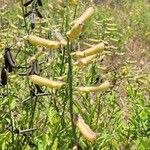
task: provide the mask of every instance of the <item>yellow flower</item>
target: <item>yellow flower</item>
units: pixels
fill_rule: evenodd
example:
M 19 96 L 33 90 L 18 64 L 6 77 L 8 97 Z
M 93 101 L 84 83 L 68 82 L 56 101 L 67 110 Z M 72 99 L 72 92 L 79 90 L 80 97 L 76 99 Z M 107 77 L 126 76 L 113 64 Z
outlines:
M 76 115 L 75 121 L 75 125 L 78 127 L 82 134 L 87 140 L 92 142 L 92 141 L 96 140 L 97 134 L 91 130 L 91 129 L 84 121 L 82 117 L 78 115 L 77 117 Z
M 100 43 L 96 45 L 91 47 L 92 48 L 89 48 L 83 51 L 77 51 L 71 54 L 74 55 L 78 58 L 86 57 L 89 56 L 100 53 L 101 52 L 105 49 L 105 44 L 104 43 Z
M 81 33 L 83 29 L 84 22 L 90 18 L 94 13 L 94 11 L 95 11 L 93 7 L 89 7 L 82 15 L 71 23 L 73 26 L 70 31 L 69 30 L 66 34 L 70 41 L 72 41 L 76 39 Z
M 80 59 L 74 64 L 77 65 L 82 68 L 89 64 L 94 58 L 96 58 L 97 55 L 93 55 L 83 58 Z
M 60 47 L 60 42 L 56 41 L 53 41 L 42 38 L 32 35 L 29 35 L 24 38 L 27 39 L 31 44 L 36 45 L 43 46 L 49 48 L 55 48 L 56 49 Z
M 94 86 L 96 87 L 93 86 L 89 87 L 91 86 L 87 87 L 76 87 L 76 89 L 80 92 L 84 93 L 97 92 L 103 91 L 107 90 L 110 86 L 110 82 L 106 81 L 99 86 Z
M 79 22 L 75 24 L 74 25 L 71 29 L 71 30 L 66 33 L 66 34 L 70 41 L 71 41 L 75 40 L 78 36 L 79 38 L 79 36 L 81 33 L 83 29 L 83 23 L 81 22 Z
M 29 78 L 33 83 L 41 86 L 46 86 L 51 88 L 58 89 L 62 87 L 65 83 L 66 82 L 57 81 L 53 81 L 46 78 L 41 77 L 37 75 L 30 75 Z

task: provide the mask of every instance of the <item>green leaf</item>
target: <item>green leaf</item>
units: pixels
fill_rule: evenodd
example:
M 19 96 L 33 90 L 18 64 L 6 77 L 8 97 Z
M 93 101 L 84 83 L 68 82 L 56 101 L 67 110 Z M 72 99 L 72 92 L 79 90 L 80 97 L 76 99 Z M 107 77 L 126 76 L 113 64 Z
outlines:
M 16 100 L 12 99 L 11 103 L 10 104 L 10 108 L 11 110 L 15 109 L 16 105 Z
M 52 150 L 57 150 L 58 142 L 58 138 L 56 138 L 52 147 Z

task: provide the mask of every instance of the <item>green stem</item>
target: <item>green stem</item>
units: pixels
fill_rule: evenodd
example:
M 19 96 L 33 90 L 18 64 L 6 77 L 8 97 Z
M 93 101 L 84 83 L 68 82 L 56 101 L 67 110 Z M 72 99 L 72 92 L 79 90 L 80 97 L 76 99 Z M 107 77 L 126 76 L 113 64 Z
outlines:
M 67 76 L 68 88 L 66 88 L 66 94 L 68 95 L 69 101 L 69 110 L 71 119 L 72 133 L 73 134 L 72 145 L 76 144 L 77 141 L 75 140 L 77 139 L 76 134 L 75 126 L 74 121 L 73 106 L 73 94 L 72 83 L 73 79 L 72 74 L 72 68 L 71 53 L 71 49 L 68 37 L 67 39 L 67 48 L 68 64 L 68 72 Z M 65 27 L 65 31 L 67 32 L 69 25 L 69 13 L 68 0 L 65 1 L 67 7 L 66 22 Z
M 90 72 L 92 72 L 90 84 L 93 84 L 94 74 L 95 76 L 96 70 L 95 72 L 96 64 L 96 60 L 95 62 L 92 66 L 92 71 Z
M 61 61 L 61 67 L 59 68 L 61 68 L 60 72 L 60 76 L 62 76 L 65 68 L 64 66 L 65 58 L 65 49 L 64 47 L 62 51 L 62 55 L 61 58 L 62 56 Z
M 36 97 L 34 103 L 33 108 L 31 112 L 32 116 L 31 114 L 31 120 L 29 125 L 29 129 L 32 128 L 33 128 L 34 119 L 35 113 L 36 108 L 37 104 L 38 97 Z
M 22 12 L 24 20 L 26 31 L 29 35 L 29 29 L 28 31 L 27 24 L 25 16 L 24 18 L 25 12 L 23 6 L 23 0 L 21 0 L 21 4 Z
M 11 127 L 11 131 L 12 137 L 11 135 L 12 141 L 12 149 L 15 150 L 15 146 L 14 148 L 15 144 L 14 135 L 14 127 L 12 113 L 10 107 L 10 98 L 9 100 L 9 107 L 10 119 Z
M 74 122 L 74 118 L 73 105 L 73 96 L 72 81 L 73 81 L 72 68 L 71 53 L 71 49 L 72 45 L 69 44 L 69 40 L 67 38 L 67 48 L 68 62 L 68 78 L 67 76 L 68 82 L 68 87 L 67 91 L 68 89 L 69 103 L 69 110 L 71 119 L 72 131 L 73 135 L 73 139 L 72 143 L 75 144 L 76 144 L 76 138 L 77 140 L 75 126 Z
M 97 114 L 96 121 L 96 126 L 98 129 L 99 117 L 101 113 L 101 97 L 100 95 L 98 102 Z

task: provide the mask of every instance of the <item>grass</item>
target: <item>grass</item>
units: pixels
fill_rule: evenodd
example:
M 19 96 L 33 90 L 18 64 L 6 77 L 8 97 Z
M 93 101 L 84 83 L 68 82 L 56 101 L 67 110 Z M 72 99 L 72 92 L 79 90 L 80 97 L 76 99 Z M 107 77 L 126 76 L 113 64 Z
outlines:
M 70 6 L 66 0 L 61 8 L 55 1 L 46 0 L 42 7 L 38 7 L 39 12 L 44 16 L 41 20 L 36 16 L 35 29 L 32 30 L 30 26 L 31 22 L 30 18 L 20 19 L 18 15 L 23 16 L 22 8 L 26 13 L 34 8 L 30 7 L 24 8 L 20 2 L 13 3 L 7 2 L 0 3 L 0 7 L 6 3 L 6 7 L 0 10 L 1 29 L 0 33 L 1 37 L 0 42 L 0 51 L 1 56 L 0 61 L 1 68 L 4 62 L 3 55 L 6 47 L 11 46 L 11 51 L 16 62 L 17 66 L 22 66 L 22 68 L 15 68 L 13 72 L 7 73 L 8 79 L 7 86 L 0 86 L 0 100 L 0 150 L 11 149 L 26 150 L 35 149 L 46 150 L 50 149 L 54 150 L 71 149 L 76 146 L 86 150 L 128 149 L 135 150 L 148 150 L 150 146 L 150 127 L 150 107 L 149 103 L 150 97 L 150 51 L 149 47 L 150 37 L 150 29 L 148 25 L 150 22 L 150 5 L 148 1 L 136 1 L 122 0 L 119 4 L 117 0 L 112 0 L 97 4 L 95 14 L 84 24 L 84 28 L 80 36 L 74 42 L 68 42 L 68 46 L 63 46 L 57 49 L 45 49 L 42 55 L 36 60 L 38 64 L 40 72 L 40 76 L 53 80 L 60 80 L 66 82 L 65 86 L 58 90 L 53 89 L 43 86 L 39 86 L 43 93 L 39 93 L 43 96 L 38 96 L 39 90 L 29 79 L 26 75 L 21 75 L 22 73 L 31 72 L 31 67 L 28 68 L 29 65 L 33 67 L 32 63 L 27 61 L 43 48 L 31 44 L 22 38 L 28 33 L 48 39 L 53 40 L 57 40 L 53 34 L 54 29 L 58 29 L 63 36 L 66 37 L 66 32 L 70 30 L 72 26 L 70 24 L 74 19 L 78 17 L 90 6 L 95 4 L 89 1 L 83 2 L 78 2 L 77 6 Z M 107 45 L 107 49 L 100 54 L 85 67 L 81 69 L 78 65 L 74 65 L 76 58 L 70 54 L 78 50 L 83 50 L 89 48 L 85 43 L 95 45 L 102 41 Z M 76 115 L 80 115 L 93 132 L 98 133 L 97 139 L 92 142 L 88 141 L 81 132 L 74 120 Z M 107 80 L 111 81 L 111 87 L 104 92 L 92 93 L 81 93 L 77 91 L 75 87 L 86 86 L 98 86 Z

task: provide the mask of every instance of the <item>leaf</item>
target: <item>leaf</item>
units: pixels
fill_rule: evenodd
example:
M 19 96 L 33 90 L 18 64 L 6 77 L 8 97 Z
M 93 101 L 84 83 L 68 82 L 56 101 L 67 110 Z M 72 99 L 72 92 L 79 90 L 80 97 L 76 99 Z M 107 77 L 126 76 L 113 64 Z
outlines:
M 6 143 L 4 139 L 2 143 L 1 149 L 4 150 L 6 149 Z
M 58 142 L 58 138 L 56 138 L 52 147 L 52 150 L 57 150 Z
M 16 100 L 12 99 L 11 103 L 10 104 L 10 108 L 11 110 L 15 109 L 16 105 Z

